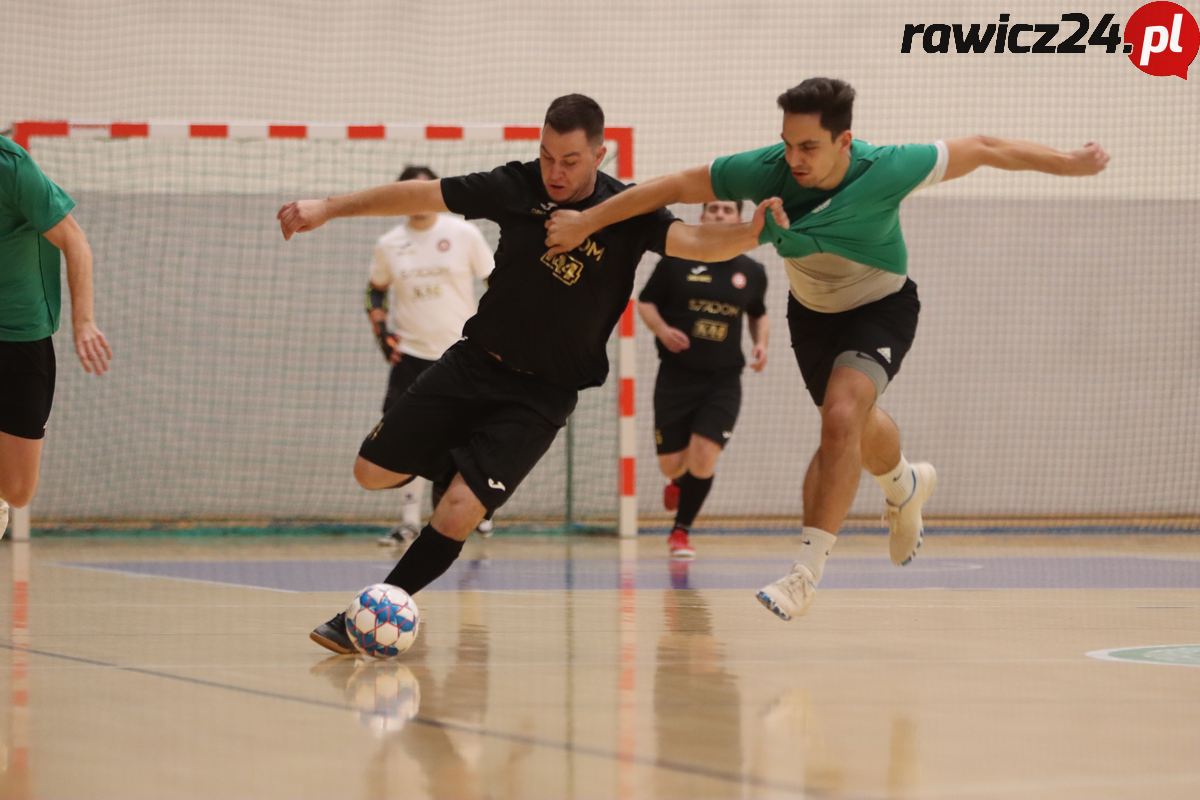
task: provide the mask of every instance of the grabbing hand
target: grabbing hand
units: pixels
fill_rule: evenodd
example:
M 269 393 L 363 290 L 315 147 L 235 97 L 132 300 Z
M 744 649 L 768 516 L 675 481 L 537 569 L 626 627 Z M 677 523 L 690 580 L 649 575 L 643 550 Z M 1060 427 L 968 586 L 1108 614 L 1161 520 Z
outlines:
M 108 370 L 109 362 L 112 358 L 112 350 L 103 333 L 93 323 L 89 322 L 74 324 L 74 342 L 77 355 L 84 370 L 89 374 L 102 375 Z
M 588 227 L 583 212 L 561 209 L 552 213 L 545 223 L 547 234 L 545 240 L 546 246 L 550 248 L 547 254 L 551 256 L 570 251 L 579 246 L 592 232 Z
M 329 218 L 328 203 L 324 200 L 313 199 L 290 202 L 281 207 L 277 213 L 283 237 L 288 241 L 296 232 L 306 232 L 316 229 L 325 223 Z
M 756 238 L 760 235 L 765 224 L 766 214 L 770 212 L 774 221 L 779 227 L 786 229 L 791 225 L 784 209 L 782 200 L 776 196 L 766 199 L 759 203 L 755 210 L 751 223 L 753 233 Z
M 765 346 L 761 344 L 754 344 L 752 351 L 751 369 L 756 372 L 761 372 L 765 367 L 767 360 L 767 351 Z
M 1100 145 L 1094 142 L 1087 142 L 1083 147 L 1070 152 L 1067 172 L 1065 174 L 1073 176 L 1088 176 L 1096 174 L 1105 169 L 1109 159 L 1109 155 Z
M 690 338 L 682 331 L 672 327 L 665 327 L 658 337 L 666 349 L 673 353 L 678 353 L 690 348 Z

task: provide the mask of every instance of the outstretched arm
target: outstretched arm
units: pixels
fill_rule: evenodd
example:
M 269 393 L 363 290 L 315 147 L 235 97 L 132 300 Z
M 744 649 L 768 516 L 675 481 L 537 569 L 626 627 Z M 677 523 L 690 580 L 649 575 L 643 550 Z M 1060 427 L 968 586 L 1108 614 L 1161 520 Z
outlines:
M 727 260 L 757 247 L 759 237 L 764 225 L 766 212 L 772 213 L 775 223 L 785 229 L 790 226 L 780 198 L 768 198 L 758 205 L 751 221 L 744 223 L 713 223 L 697 225 L 686 224 L 678 221 L 671 225 L 666 240 L 666 255 L 697 261 L 714 263 Z
M 76 353 L 84 370 L 90 374 L 101 375 L 107 371 L 113 353 L 104 334 L 97 328 L 94 320 L 93 269 L 93 254 L 85 234 L 72 215 L 68 215 L 42 235 L 62 252 L 66 263 L 67 279 L 72 301 L 72 326 Z
M 980 135 L 946 141 L 949 158 L 943 181 L 961 177 L 982 166 L 1015 171 L 1028 170 L 1063 176 L 1087 176 L 1103 171 L 1110 157 L 1100 145 L 1090 141 L 1081 148 L 1066 152 L 1033 142 L 998 138 Z
M 333 218 L 353 216 L 398 216 L 419 213 L 443 212 L 448 210 L 441 193 L 440 180 L 410 180 L 390 183 L 346 195 L 290 202 L 281 207 L 277 214 L 283 236 L 288 241 L 295 233 L 311 231 Z
M 676 203 L 704 203 L 716 199 L 712 186 L 707 165 L 655 178 L 632 187 L 581 213 L 555 212 L 546 223 L 547 235 L 545 242 L 551 255 L 569 251 L 580 245 L 585 239 L 600 229 L 621 221 Z

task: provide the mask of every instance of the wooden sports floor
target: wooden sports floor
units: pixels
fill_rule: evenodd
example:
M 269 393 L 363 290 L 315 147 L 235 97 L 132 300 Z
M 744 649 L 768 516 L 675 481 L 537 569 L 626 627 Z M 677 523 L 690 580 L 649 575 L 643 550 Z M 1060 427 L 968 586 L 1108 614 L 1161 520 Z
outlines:
M 754 590 L 787 570 L 795 544 L 790 536 L 699 536 L 692 564 L 669 563 L 661 535 L 627 542 L 595 537 L 507 537 L 502 530 L 491 540 L 470 541 L 455 568 L 418 596 L 423 626 L 415 649 L 391 663 L 333 656 L 308 640 L 308 630 L 345 606 L 354 591 L 385 576 L 396 554 L 365 537 L 43 538 L 0 545 L 0 793 L 4 800 L 183 798 L 482 798 L 1200 798 L 1200 537 L 1193 535 L 928 535 L 920 557 L 906 568 L 891 567 L 882 535 L 843 536 L 807 617 L 785 624 L 754 602 Z

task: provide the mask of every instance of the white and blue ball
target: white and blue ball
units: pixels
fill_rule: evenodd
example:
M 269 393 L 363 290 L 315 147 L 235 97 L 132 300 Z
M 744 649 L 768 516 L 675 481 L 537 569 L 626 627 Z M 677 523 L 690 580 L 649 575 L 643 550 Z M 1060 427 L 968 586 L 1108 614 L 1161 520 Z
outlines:
M 358 593 L 346 611 L 345 623 L 348 635 L 357 650 L 366 655 L 378 658 L 390 658 L 407 651 L 415 642 L 419 627 L 419 612 L 414 600 L 403 590 L 395 586 L 380 583 L 366 587 Z

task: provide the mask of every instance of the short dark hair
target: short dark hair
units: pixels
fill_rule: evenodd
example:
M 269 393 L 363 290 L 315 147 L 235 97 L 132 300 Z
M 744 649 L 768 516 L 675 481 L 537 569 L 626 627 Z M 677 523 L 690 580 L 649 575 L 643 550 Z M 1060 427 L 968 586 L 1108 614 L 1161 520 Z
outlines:
M 595 147 L 603 143 L 605 121 L 603 111 L 597 102 L 583 94 L 569 94 L 557 98 L 551 103 L 546 113 L 544 123 L 560 134 L 565 134 L 575 130 L 583 130 L 590 144 Z
M 820 117 L 820 125 L 835 137 L 851 128 L 853 104 L 855 97 L 855 90 L 846 82 L 838 79 L 819 77 L 813 77 L 806 80 L 782 93 L 777 99 L 778 106 L 787 114 L 805 114 L 818 113 Z
M 732 201 L 725 201 L 717 198 L 716 200 L 708 201 L 702 204 L 702 213 L 707 210 L 707 205 L 716 202 L 734 202 L 736 205 L 737 211 L 740 217 L 743 210 L 744 200 L 740 199 Z
M 436 180 L 439 178 L 430 167 L 422 165 L 410 165 L 405 166 L 397 179 L 399 181 L 409 180 L 420 177 L 424 177 L 430 180 Z

